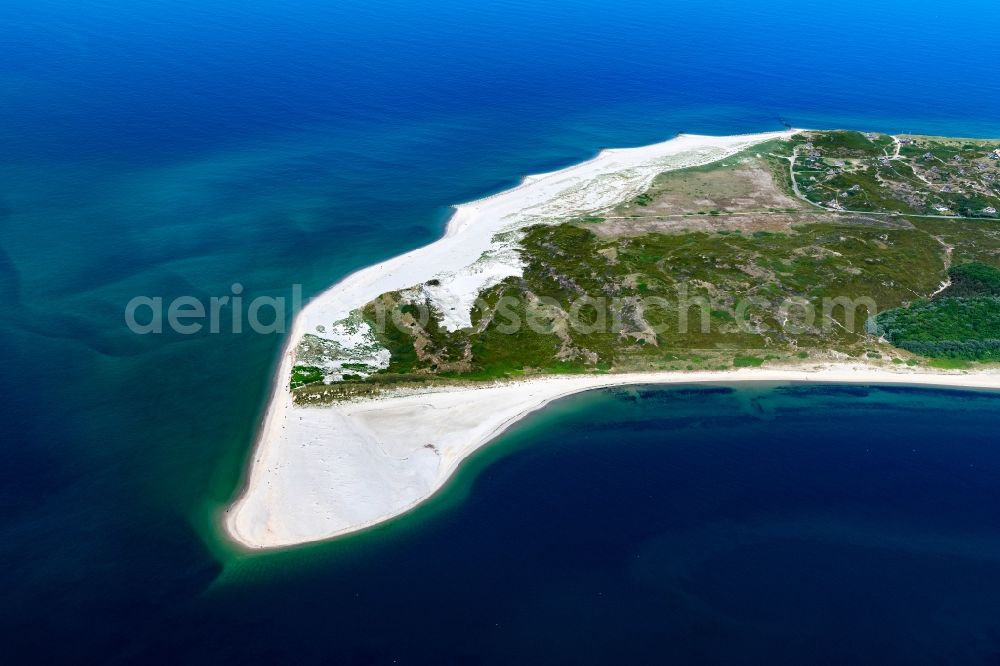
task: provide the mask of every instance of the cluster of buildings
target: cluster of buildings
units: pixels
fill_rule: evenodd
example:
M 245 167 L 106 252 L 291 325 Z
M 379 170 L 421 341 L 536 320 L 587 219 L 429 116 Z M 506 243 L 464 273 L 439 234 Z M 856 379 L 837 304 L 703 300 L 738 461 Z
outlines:
M 986 163 L 980 161 L 968 162 L 960 155 L 954 155 L 946 162 L 928 150 L 919 159 L 924 162 L 939 162 L 935 165 L 928 165 L 923 170 L 927 178 L 938 181 L 939 193 L 959 195 L 964 190 L 956 185 L 956 172 L 958 177 L 967 175 L 967 171 L 971 171 L 980 177 L 988 187 L 997 180 Z M 845 191 L 837 192 L 830 201 L 823 202 L 825 207 L 835 210 L 846 210 L 842 202 L 861 191 L 862 187 L 855 185 Z M 805 156 L 805 162 L 814 168 L 821 165 L 824 156 L 811 141 L 801 145 Z M 827 169 L 827 176 L 834 176 L 846 167 L 845 160 L 837 159 L 828 163 L 833 167 Z M 953 211 L 944 203 L 939 203 L 931 207 L 939 214 L 952 215 Z M 886 155 L 875 158 L 874 162 L 883 167 L 891 167 L 892 159 Z M 900 138 L 900 143 L 905 146 L 920 145 L 917 140 L 910 138 Z M 997 207 L 989 206 L 981 210 L 984 215 L 997 216 Z M 988 153 L 989 160 L 1000 160 L 1000 147 Z M 870 133 L 864 136 L 872 142 L 882 135 Z M 815 185 L 809 185 L 805 188 L 811 191 L 815 190 Z M 813 176 L 807 179 L 815 184 L 817 178 Z M 879 180 L 883 188 L 889 186 L 886 182 Z M 919 202 L 912 202 L 919 207 Z

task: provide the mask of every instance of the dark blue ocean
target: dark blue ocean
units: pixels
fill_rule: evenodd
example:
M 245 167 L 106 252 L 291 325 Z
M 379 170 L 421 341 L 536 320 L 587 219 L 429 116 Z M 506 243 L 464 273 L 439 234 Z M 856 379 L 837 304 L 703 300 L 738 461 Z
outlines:
M 603 392 L 574 397 L 536 415 L 470 461 L 447 490 L 421 509 L 377 530 L 332 543 L 263 556 L 241 555 L 219 536 L 217 517 L 239 486 L 282 337 L 250 334 L 135 335 L 124 326 L 124 306 L 133 297 L 224 296 L 239 282 L 246 296 L 315 294 L 350 271 L 431 241 L 441 233 L 451 205 L 510 187 L 522 177 L 587 159 L 603 147 L 647 144 L 682 132 L 719 134 L 780 129 L 784 125 L 1000 137 L 1000 7 L 995 2 L 621 1 L 492 2 L 185 0 L 7 0 L 0 8 L 0 328 L 4 380 L 0 385 L 0 659 L 5 663 L 785 663 L 996 663 L 1000 656 L 1000 397 L 982 393 L 862 388 L 775 387 Z

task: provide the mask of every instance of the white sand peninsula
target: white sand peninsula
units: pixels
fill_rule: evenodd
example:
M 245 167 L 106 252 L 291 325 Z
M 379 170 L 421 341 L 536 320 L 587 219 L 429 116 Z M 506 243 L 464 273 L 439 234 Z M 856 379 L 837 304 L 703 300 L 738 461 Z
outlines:
M 528 177 L 516 188 L 457 208 L 442 240 L 353 274 L 310 302 L 296 319 L 282 356 L 243 492 L 226 513 L 224 527 L 233 540 L 249 548 L 274 548 L 321 540 L 363 529 L 405 512 L 438 491 L 466 457 L 525 415 L 562 396 L 596 388 L 634 384 L 758 381 L 790 381 L 923 384 L 1000 388 L 1000 374 L 936 374 L 854 365 L 785 369 L 751 369 L 728 372 L 660 373 L 552 377 L 467 389 L 437 389 L 424 393 L 313 407 L 294 405 L 288 386 L 296 346 L 306 333 L 325 335 L 338 322 L 383 293 L 403 289 L 437 278 L 441 285 L 430 296 L 446 316 L 449 329 L 466 325 L 475 296 L 484 288 L 521 271 L 515 254 L 508 252 L 502 235 L 530 224 L 559 222 L 570 217 L 602 211 L 645 190 L 659 172 L 716 161 L 761 142 L 794 134 L 790 132 L 718 137 L 684 135 L 670 141 L 640 148 L 606 150 L 590 161 L 556 172 Z

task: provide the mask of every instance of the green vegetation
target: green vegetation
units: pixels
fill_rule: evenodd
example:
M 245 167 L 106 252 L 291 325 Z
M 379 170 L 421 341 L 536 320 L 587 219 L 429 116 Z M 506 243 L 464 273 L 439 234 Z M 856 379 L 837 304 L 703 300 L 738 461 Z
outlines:
M 760 367 L 765 361 L 765 359 L 753 356 L 738 356 L 734 359 L 733 366 L 737 368 L 756 367 Z
M 323 372 L 320 368 L 309 366 L 297 365 L 293 367 L 290 387 L 293 389 L 305 386 L 312 383 L 321 382 L 325 376 Z
M 974 360 L 979 361 L 1000 360 L 1000 270 L 987 264 L 970 263 L 953 267 L 949 273 L 951 285 L 933 300 L 921 300 L 906 307 L 881 313 L 874 322 L 874 331 L 897 346 L 917 354 L 940 359 Z
M 808 134 L 817 150 L 832 157 L 847 158 L 858 158 L 884 154 L 894 143 L 891 137 L 883 134 L 865 134 L 855 131 L 842 131 L 840 132 L 816 132 Z
M 950 297 L 1000 296 L 1000 270 L 992 266 L 979 263 L 968 263 L 953 268 L 950 272 L 951 284 L 943 294 Z
M 936 238 L 941 244 L 952 248 L 951 264 L 958 265 L 968 263 L 981 263 L 1000 268 L 1000 224 L 983 221 L 909 218 L 914 227 Z
M 473 380 L 523 376 L 528 374 L 731 366 L 733 362 L 749 364 L 761 356 L 747 352 L 762 350 L 790 358 L 806 349 L 863 355 L 868 339 L 863 323 L 880 308 L 897 307 L 917 293 L 930 294 L 940 281 L 942 246 L 929 234 L 882 225 L 806 225 L 788 233 L 728 234 L 686 233 L 603 239 L 582 225 L 538 226 L 527 231 L 521 245 L 526 266 L 522 278 L 510 278 L 482 294 L 480 306 L 472 313 L 473 328 L 448 333 L 428 304 L 400 303 L 398 294 L 386 296 L 402 326 L 378 326 L 374 303 L 365 309 L 365 316 L 393 358 L 383 376 L 422 374 L 454 380 Z M 900 275 L 901 264 L 914 268 Z
M 947 370 L 966 369 L 972 366 L 970 362 L 962 359 L 954 358 L 936 358 L 928 361 L 928 366 L 934 368 Z
M 910 306 L 881 313 L 876 320 L 876 332 L 897 346 L 919 355 L 974 360 L 1000 360 L 1000 297 L 987 296 L 966 298 L 942 298 L 931 301 L 920 301 Z
M 424 303 L 407 302 L 398 292 L 384 295 L 363 309 L 363 317 L 377 333 L 377 341 L 391 353 L 390 365 L 382 373 L 392 375 L 404 375 L 416 372 L 454 373 L 468 370 L 468 334 L 461 332 L 449 333 L 441 324 L 441 315 Z
M 1000 161 L 990 157 L 994 144 L 936 139 L 841 132 L 821 132 L 763 144 L 717 163 L 661 174 L 646 191 L 613 210 L 519 232 L 524 272 L 482 292 L 466 330 L 446 331 L 440 314 L 415 290 L 385 294 L 362 309 L 359 316 L 391 356 L 389 366 L 367 377 L 353 372 L 329 386 L 318 367 L 300 364 L 293 373 L 292 385 L 300 399 L 324 400 L 375 394 L 387 388 L 424 386 L 429 382 L 455 384 L 542 374 L 716 369 L 847 357 L 897 365 L 919 363 L 898 349 L 936 359 L 933 367 L 957 367 L 969 361 L 1000 361 L 1000 220 L 990 220 L 989 208 L 1000 205 Z M 342 369 L 366 374 L 375 369 L 362 363 L 342 363 Z M 932 299 L 950 264 L 950 286 Z M 804 197 L 822 208 L 805 203 L 796 194 L 792 174 Z
M 802 194 L 810 201 L 829 209 L 895 214 L 992 219 L 1000 219 L 1000 171 L 997 160 L 992 158 L 992 151 L 1000 147 L 1000 143 L 985 141 L 961 141 L 924 137 L 898 137 L 899 145 L 890 137 L 883 135 L 865 135 L 855 132 L 804 133 L 793 139 L 795 164 L 792 172 Z

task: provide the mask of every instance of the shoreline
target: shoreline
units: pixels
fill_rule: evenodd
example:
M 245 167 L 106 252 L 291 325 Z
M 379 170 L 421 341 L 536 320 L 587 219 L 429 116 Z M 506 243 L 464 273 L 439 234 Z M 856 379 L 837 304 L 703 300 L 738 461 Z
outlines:
M 326 458 L 316 452 L 258 460 L 258 490 L 268 488 L 256 508 L 278 510 L 264 520 L 238 519 L 242 514 L 231 510 L 225 523 L 229 537 L 243 548 L 255 550 L 281 548 L 322 541 L 358 532 L 408 513 L 443 489 L 466 459 L 531 414 L 560 399 L 582 392 L 627 386 L 674 386 L 707 384 L 784 383 L 806 384 L 895 385 L 1000 390 L 1000 372 L 957 374 L 917 371 L 901 371 L 865 364 L 743 369 L 726 371 L 637 373 L 598 375 L 549 376 L 480 387 L 448 389 L 321 407 L 292 406 L 291 438 L 307 451 L 318 444 L 322 452 L 351 468 L 351 474 L 339 476 L 364 479 L 364 483 L 327 485 L 320 478 L 337 471 L 321 464 Z M 375 499 L 381 500 L 379 510 L 359 513 L 357 503 L 370 508 Z M 366 463 L 364 474 L 354 475 L 358 461 Z M 251 495 L 249 487 L 240 501 Z
M 792 136 L 802 130 L 719 137 L 687 135 L 644 147 L 602 150 L 591 159 L 554 172 L 526 176 L 517 187 L 457 206 L 439 240 L 350 274 L 308 302 L 295 318 L 283 346 L 241 489 L 223 517 L 223 529 L 230 539 L 245 548 L 277 548 L 328 539 L 369 527 L 407 511 L 435 493 L 467 456 L 529 413 L 558 398 L 584 390 L 629 384 L 722 381 L 818 381 L 930 383 L 971 375 L 926 374 L 924 382 L 910 374 L 884 371 L 851 379 L 823 379 L 804 370 L 756 369 L 714 373 L 638 373 L 626 375 L 551 376 L 499 386 L 434 392 L 317 407 L 298 407 L 287 387 L 298 343 L 306 333 L 325 336 L 325 329 L 383 293 L 408 288 L 440 275 L 445 302 L 455 305 L 454 325 L 460 328 L 462 315 L 490 278 L 518 274 L 519 267 L 502 261 L 484 266 L 482 259 L 498 249 L 497 236 L 530 224 L 553 223 L 606 208 L 642 190 L 661 172 L 714 162 L 770 139 Z M 454 415 L 451 429 L 433 430 L 455 395 L 483 397 L 481 391 L 500 391 L 499 396 L 482 407 L 504 418 L 500 421 L 462 424 L 461 414 Z M 527 386 L 529 395 L 544 394 L 542 401 L 526 410 L 514 397 L 503 398 L 503 390 L 524 394 Z M 1000 389 L 1000 375 L 990 376 L 987 384 L 957 384 Z M 582 380 L 586 384 L 549 393 L 560 382 Z M 393 420 L 392 409 L 403 409 L 404 417 Z M 422 436 L 427 440 L 414 445 L 413 438 Z

